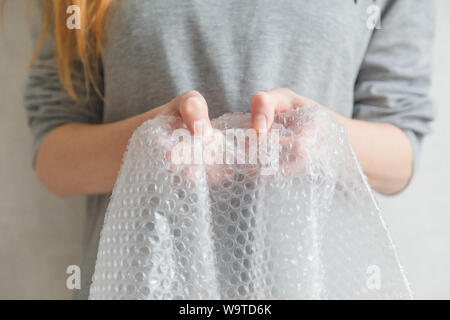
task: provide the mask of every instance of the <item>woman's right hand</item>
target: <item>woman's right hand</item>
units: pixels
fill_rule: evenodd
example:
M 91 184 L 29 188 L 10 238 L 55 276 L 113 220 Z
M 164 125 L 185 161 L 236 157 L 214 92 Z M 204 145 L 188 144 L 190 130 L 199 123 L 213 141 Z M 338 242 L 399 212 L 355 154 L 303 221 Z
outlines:
M 166 104 L 149 111 L 149 118 L 153 118 L 159 115 L 177 115 L 181 117 L 191 132 L 202 135 L 208 133 L 204 131 L 211 131 L 212 129 L 211 123 L 209 118 L 207 102 L 203 96 L 198 91 L 192 90 L 184 93 L 176 97 Z
M 117 176 L 128 141 L 136 129 L 144 122 L 161 114 L 172 115 L 179 115 L 193 133 L 202 134 L 211 129 L 211 124 L 209 119 L 207 103 L 201 94 L 195 91 L 189 91 L 176 97 L 166 104 L 132 117 L 111 123 L 98 124 L 78 123 L 70 123 L 62 125 L 52 130 L 43 140 L 36 155 L 34 165 L 37 176 L 44 187 L 52 193 L 59 196 L 66 196 L 80 194 L 101 194 L 111 192 Z

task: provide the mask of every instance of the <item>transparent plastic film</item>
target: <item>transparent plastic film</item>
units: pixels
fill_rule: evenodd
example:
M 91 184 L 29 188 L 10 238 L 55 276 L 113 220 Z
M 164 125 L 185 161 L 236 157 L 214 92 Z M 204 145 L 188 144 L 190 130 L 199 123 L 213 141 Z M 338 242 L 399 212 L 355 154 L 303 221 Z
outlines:
M 206 138 L 190 135 L 179 117 L 161 116 L 146 122 L 137 129 L 130 140 L 107 211 L 101 236 L 93 281 L 90 290 L 90 299 L 410 299 L 411 292 L 377 203 L 351 147 L 344 129 L 320 107 L 310 105 L 276 115 L 271 131 L 258 135 L 250 130 L 250 114 L 225 114 L 212 122 L 214 132 Z

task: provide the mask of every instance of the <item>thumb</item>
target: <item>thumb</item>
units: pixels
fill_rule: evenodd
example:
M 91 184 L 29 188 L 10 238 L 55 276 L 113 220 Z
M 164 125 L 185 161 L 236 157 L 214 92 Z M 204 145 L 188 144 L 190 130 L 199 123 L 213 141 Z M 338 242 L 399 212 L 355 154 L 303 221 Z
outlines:
M 175 106 L 182 118 L 185 123 L 191 132 L 202 135 L 208 134 L 212 131 L 212 127 L 210 122 L 207 103 L 205 99 L 199 92 L 195 91 L 188 91 L 180 96 L 175 102 L 177 105 Z

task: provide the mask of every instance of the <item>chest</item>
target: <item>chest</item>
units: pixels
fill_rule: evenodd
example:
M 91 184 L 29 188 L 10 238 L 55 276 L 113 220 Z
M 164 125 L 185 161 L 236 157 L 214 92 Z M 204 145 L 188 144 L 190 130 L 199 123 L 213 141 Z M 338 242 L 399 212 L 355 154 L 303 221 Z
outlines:
M 352 96 L 352 86 L 367 48 L 372 32 L 366 25 L 371 15 L 367 12 L 374 0 L 307 0 L 238 0 L 222 1 L 206 0 L 166 1 L 148 0 L 117 1 L 108 27 L 105 68 L 107 93 L 118 105 L 127 104 L 131 114 L 140 113 L 143 106 L 159 106 L 184 91 L 195 88 L 205 94 L 218 106 L 226 106 L 225 110 L 217 110 L 218 115 L 236 105 L 245 105 L 252 92 L 273 87 L 286 86 L 324 103 L 335 100 L 334 92 L 340 92 L 338 99 L 349 101 Z
M 373 18 L 374 13 L 373 6 L 379 7 L 381 12 L 385 0 L 276 0 L 253 0 L 248 1 L 236 0 L 227 1 L 197 0 L 178 1 L 174 0 L 156 1 L 128 0 L 119 2 L 116 9 L 115 22 L 112 36 L 124 36 L 138 46 L 140 40 L 143 46 L 148 47 L 146 40 L 157 41 L 162 39 L 176 41 L 196 37 L 219 40 L 223 37 L 233 37 L 236 41 L 280 38 L 286 41 L 300 41 L 307 38 L 312 42 L 326 40 L 339 43 L 344 42 L 359 41 L 361 37 L 370 36 L 371 32 L 367 25 L 369 20 Z

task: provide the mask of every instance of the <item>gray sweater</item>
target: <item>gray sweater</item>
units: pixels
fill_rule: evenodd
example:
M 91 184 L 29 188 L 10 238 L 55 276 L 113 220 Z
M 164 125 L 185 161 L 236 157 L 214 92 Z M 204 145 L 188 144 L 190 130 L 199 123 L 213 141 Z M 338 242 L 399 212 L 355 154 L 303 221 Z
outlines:
M 174 1 L 118 0 L 110 11 L 107 24 L 100 84 L 105 96 L 105 101 L 91 93 L 80 105 L 76 104 L 63 89 L 60 84 L 54 59 L 52 39 L 49 39 L 37 62 L 31 67 L 24 100 L 34 141 L 33 148 L 35 153 L 46 134 L 58 126 L 71 122 L 100 123 L 117 121 L 140 113 L 163 104 L 187 90 L 195 89 L 204 95 L 208 103 L 211 117 L 216 117 L 226 112 L 248 111 L 250 98 L 254 92 L 280 87 L 287 87 L 322 104 L 343 115 L 369 121 L 387 122 L 397 126 L 404 131 L 412 144 L 416 162 L 422 137 L 430 131 L 429 124 L 435 114 L 429 97 L 431 53 L 434 28 L 434 1 L 412 0 L 282 0 L 224 1 L 200 0 Z M 98 242 L 109 195 L 88 196 L 85 257 L 82 269 L 82 288 L 78 293 L 78 298 L 86 298 L 94 268 Z M 381 29 L 371 29 L 366 25 L 371 16 L 368 10 L 373 4 L 381 8 Z M 74 74 L 76 91 L 85 97 L 82 69 L 78 61 Z

